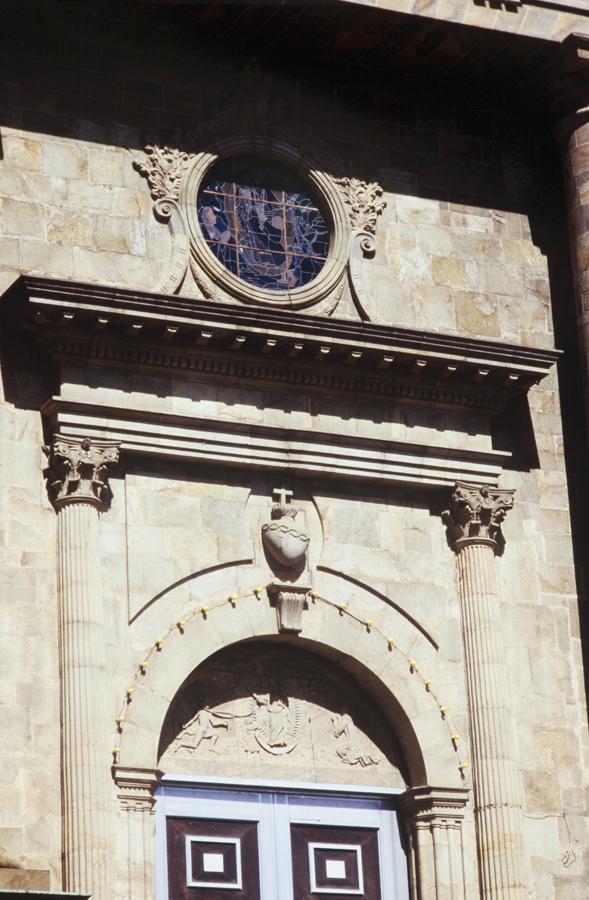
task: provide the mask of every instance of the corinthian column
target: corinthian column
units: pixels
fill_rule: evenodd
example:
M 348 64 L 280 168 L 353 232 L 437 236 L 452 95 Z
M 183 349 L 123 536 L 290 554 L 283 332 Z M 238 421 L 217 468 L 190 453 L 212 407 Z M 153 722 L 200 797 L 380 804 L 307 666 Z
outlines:
M 517 758 L 514 728 L 509 702 L 509 688 L 494 558 L 500 536 L 500 526 L 507 512 L 513 505 L 513 492 L 457 483 L 452 496 L 450 509 L 444 515 L 457 560 L 472 752 L 475 805 L 475 817 L 482 898 L 527 899 L 522 828 L 522 783 Z
M 58 515 L 58 585 L 60 606 L 59 633 L 61 683 L 61 757 L 63 825 L 63 880 L 66 891 L 91 893 L 93 900 L 110 900 L 113 894 L 109 840 L 109 821 L 112 787 L 110 777 L 109 731 L 106 705 L 104 616 L 98 553 L 99 516 L 109 496 L 106 474 L 108 465 L 118 460 L 118 445 L 104 441 L 77 440 L 56 435 L 51 445 L 43 448 L 49 460 L 47 475 L 49 493 Z

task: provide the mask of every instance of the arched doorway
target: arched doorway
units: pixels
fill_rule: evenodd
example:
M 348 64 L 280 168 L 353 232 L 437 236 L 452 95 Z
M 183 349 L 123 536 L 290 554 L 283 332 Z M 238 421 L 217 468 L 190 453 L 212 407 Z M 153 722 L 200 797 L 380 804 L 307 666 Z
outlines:
M 408 897 L 407 862 L 399 825 L 397 798 L 406 790 L 406 768 L 400 747 L 374 700 L 349 673 L 308 650 L 276 641 L 253 641 L 219 651 L 200 665 L 181 687 L 169 709 L 160 738 L 159 767 L 166 774 L 158 793 L 157 828 L 158 864 L 158 900 L 224 900 L 229 897 L 253 900 L 301 900 L 308 897 L 362 897 L 368 900 Z
M 194 616 L 171 630 L 165 643 L 140 670 L 127 711 L 114 776 L 123 815 L 120 848 L 121 864 L 126 867 L 126 899 L 147 900 L 171 897 L 161 852 L 168 854 L 165 817 L 187 813 L 168 805 L 181 799 L 188 803 L 204 802 L 207 810 L 219 810 L 221 801 L 234 802 L 237 794 L 255 795 L 262 806 L 286 806 L 298 816 L 310 796 L 315 809 L 324 801 L 323 824 L 342 824 L 341 800 L 357 812 L 359 796 L 394 819 L 399 860 L 397 871 L 408 874 L 410 900 L 438 895 L 461 899 L 468 896 L 473 874 L 463 868 L 462 826 L 468 794 L 463 784 L 447 724 L 434 697 L 412 673 L 404 656 L 376 643 L 368 629 L 331 610 L 312 605 L 306 614 L 305 636 L 276 635 L 275 610 L 252 596 L 216 608 L 214 617 Z M 218 812 L 205 818 L 196 806 L 184 817 L 219 821 Z M 418 635 L 422 657 L 429 653 L 433 669 L 432 647 Z M 387 891 L 384 897 L 407 896 L 403 885 Z M 209 846 L 210 864 L 220 866 L 219 854 Z M 331 858 L 330 872 L 342 872 L 341 860 Z M 301 725 L 301 703 L 306 709 L 308 728 Z M 307 843 L 338 843 L 307 836 Z M 322 747 L 308 761 L 309 745 Z M 236 899 L 236 887 L 228 887 L 225 896 Z M 276 868 L 284 875 L 290 869 L 282 861 Z M 160 861 L 156 888 L 155 857 Z M 293 691 L 297 679 L 306 688 Z M 221 667 L 231 676 L 226 682 Z

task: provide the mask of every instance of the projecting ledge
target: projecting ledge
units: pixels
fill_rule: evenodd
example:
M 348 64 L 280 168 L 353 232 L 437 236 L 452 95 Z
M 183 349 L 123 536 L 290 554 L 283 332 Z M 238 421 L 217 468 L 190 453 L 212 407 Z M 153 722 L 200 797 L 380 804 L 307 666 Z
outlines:
M 7 900 L 19 898 L 27 898 L 27 900 L 44 900 L 44 898 L 53 898 L 53 900 L 90 900 L 91 895 L 86 893 L 78 893 L 55 891 L 38 891 L 23 889 L 8 889 L 0 888 L 0 898 Z
M 452 486 L 458 481 L 495 485 L 510 456 L 508 452 L 474 447 L 468 448 L 361 437 L 356 434 L 344 435 L 338 432 L 305 431 L 267 425 L 246 424 L 219 418 L 214 419 L 70 401 L 56 397 L 44 406 L 43 413 L 52 432 L 79 440 L 85 438 L 114 441 L 120 445 L 122 460 L 130 456 L 155 457 L 173 460 L 183 459 L 200 463 L 296 472 L 300 474 L 395 483 L 429 486 Z

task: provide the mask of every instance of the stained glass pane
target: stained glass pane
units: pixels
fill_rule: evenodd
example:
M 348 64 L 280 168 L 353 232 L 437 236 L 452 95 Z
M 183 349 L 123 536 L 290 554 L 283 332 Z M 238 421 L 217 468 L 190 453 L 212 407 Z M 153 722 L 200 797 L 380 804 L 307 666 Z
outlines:
M 206 242 L 219 261 L 240 278 L 255 286 L 278 291 L 292 290 L 308 283 L 316 277 L 325 263 L 329 248 L 329 233 L 326 221 L 315 199 L 310 196 L 307 186 L 294 175 L 277 166 L 254 157 L 236 157 L 218 162 L 209 171 L 200 190 L 197 203 L 199 221 Z

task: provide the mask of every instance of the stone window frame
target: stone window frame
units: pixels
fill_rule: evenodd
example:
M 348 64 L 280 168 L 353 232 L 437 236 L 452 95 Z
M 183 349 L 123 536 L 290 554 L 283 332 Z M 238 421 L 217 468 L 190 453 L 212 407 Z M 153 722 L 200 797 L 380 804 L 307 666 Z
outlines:
M 225 299 L 231 298 L 258 305 L 301 309 L 318 303 L 341 289 L 347 264 L 351 235 L 351 227 L 342 193 L 334 183 L 333 178 L 319 167 L 305 165 L 300 151 L 285 144 L 279 146 L 263 139 L 237 139 L 223 140 L 215 150 L 198 154 L 187 171 L 179 197 L 179 204 L 187 224 L 190 246 L 190 266 L 197 285 L 204 281 L 213 295 Z M 242 155 L 255 156 L 275 162 L 307 182 L 324 207 L 330 234 L 330 246 L 326 262 L 316 277 L 305 285 L 279 292 L 254 286 L 235 275 L 216 258 L 206 243 L 198 218 L 196 201 L 205 175 L 219 160 Z
M 314 312 L 328 314 L 334 311 L 347 282 L 362 319 L 370 319 L 366 308 L 360 260 L 374 256 L 376 224 L 385 207 L 382 187 L 376 182 L 367 182 L 345 174 L 343 163 L 329 147 L 303 128 L 297 130 L 296 139 L 261 133 L 256 127 L 211 138 L 193 134 L 178 141 L 181 145 L 203 147 L 196 152 L 169 146 L 146 145 L 143 158 L 134 159 L 134 166 L 148 181 L 154 203 L 153 212 L 158 221 L 169 224 L 172 238 L 172 253 L 167 272 L 156 290 L 170 294 L 179 293 L 189 270 L 202 297 L 226 303 L 237 302 L 269 308 L 299 310 L 314 307 Z M 316 277 L 307 284 L 282 292 L 257 287 L 239 278 L 218 260 L 207 245 L 198 219 L 197 197 L 206 174 L 219 160 L 237 155 L 254 155 L 281 165 L 305 181 L 316 194 L 325 213 L 330 231 L 330 247 L 326 262 Z

